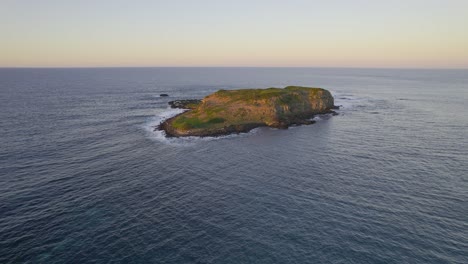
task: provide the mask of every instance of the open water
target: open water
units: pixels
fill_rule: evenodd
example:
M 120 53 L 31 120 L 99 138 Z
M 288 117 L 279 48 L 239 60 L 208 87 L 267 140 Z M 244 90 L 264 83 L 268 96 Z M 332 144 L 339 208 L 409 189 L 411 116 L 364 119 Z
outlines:
M 438 263 L 468 263 L 468 70 L 347 69 L 317 68 L 102 68 L 98 69 L 0 69 L 0 263 Z M 300 85 L 327 88 L 335 95 L 337 105 L 342 105 L 338 116 L 319 116 L 315 125 L 294 127 L 287 130 L 260 128 L 249 133 L 218 138 L 166 139 L 162 133 L 153 131 L 153 126 L 178 111 L 168 109 L 167 102 L 176 99 L 201 98 L 219 89 L 283 87 L 289 85 Z M 166 92 L 170 97 L 159 97 Z

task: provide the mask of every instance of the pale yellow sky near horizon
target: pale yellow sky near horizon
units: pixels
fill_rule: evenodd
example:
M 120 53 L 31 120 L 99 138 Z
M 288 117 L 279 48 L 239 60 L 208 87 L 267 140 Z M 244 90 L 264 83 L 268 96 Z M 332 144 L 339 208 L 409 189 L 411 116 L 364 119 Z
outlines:
M 468 68 L 468 1 L 426 1 L 412 0 L 389 3 L 382 1 L 344 1 L 332 0 L 328 2 L 293 0 L 289 2 L 264 0 L 227 2 L 207 0 L 197 1 L 88 1 L 52 1 L 5 0 L 0 5 L 2 45 L 0 52 L 0 67 L 73 67 L 142 66 L 253 66 L 354 67 Z

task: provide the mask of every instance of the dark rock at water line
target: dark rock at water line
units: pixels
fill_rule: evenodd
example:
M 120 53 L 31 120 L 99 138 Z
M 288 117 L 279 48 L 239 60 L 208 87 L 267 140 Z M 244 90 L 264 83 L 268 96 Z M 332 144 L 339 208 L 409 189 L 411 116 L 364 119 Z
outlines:
M 170 95 L 166 94 L 160 94 L 160 97 L 168 97 Z
M 172 107 L 170 108 L 188 109 L 193 109 L 198 106 L 201 102 L 201 100 L 199 99 L 189 99 L 185 100 L 176 100 L 168 102 L 168 104 Z
M 209 136 L 215 136 L 247 132 L 257 127 L 265 126 L 282 129 L 286 129 L 292 125 L 307 125 L 315 122 L 310 119 L 319 114 L 337 114 L 331 109 L 336 109 L 333 97 L 329 91 L 319 88 L 292 86 L 282 88 L 252 89 L 220 90 L 207 96 L 202 100 L 178 100 L 169 102 L 172 108 L 180 108 L 189 110 L 164 121 L 158 126 L 158 130 L 164 130 L 167 137 L 198 136 L 202 137 Z

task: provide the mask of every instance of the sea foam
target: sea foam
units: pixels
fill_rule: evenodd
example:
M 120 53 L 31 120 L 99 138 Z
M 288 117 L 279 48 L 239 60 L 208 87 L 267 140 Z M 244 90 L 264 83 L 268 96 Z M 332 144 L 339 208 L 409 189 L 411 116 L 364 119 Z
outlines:
M 259 129 L 255 128 L 247 133 L 225 135 L 221 136 L 211 137 L 197 137 L 193 136 L 185 137 L 167 137 L 164 131 L 156 129 L 159 124 L 165 120 L 175 116 L 188 110 L 186 109 L 174 109 L 169 107 L 165 109 L 161 109 L 142 126 L 146 133 L 148 138 L 154 141 L 170 145 L 179 146 L 191 146 L 198 143 L 216 140 L 229 139 L 229 138 L 240 137 L 246 136 L 258 133 Z

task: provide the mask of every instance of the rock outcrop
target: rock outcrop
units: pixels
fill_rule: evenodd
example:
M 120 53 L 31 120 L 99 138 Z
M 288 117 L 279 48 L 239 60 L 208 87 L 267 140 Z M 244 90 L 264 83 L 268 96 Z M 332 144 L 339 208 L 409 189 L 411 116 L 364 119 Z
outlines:
M 315 114 L 334 113 L 331 109 L 336 109 L 333 98 L 330 92 L 324 89 L 293 86 L 289 86 L 283 89 L 276 88 L 258 89 L 220 90 L 206 97 L 196 104 L 190 104 L 190 110 L 164 121 L 156 129 L 164 130 L 167 136 L 171 137 L 194 136 L 216 136 L 236 133 L 247 132 L 256 127 L 265 126 L 280 128 L 286 128 L 291 125 L 310 124 L 315 121 L 310 120 Z
M 201 100 L 199 99 L 189 99 L 185 100 L 176 100 L 168 102 L 168 103 L 171 107 L 172 108 L 191 109 L 193 109 L 197 107 L 201 102 Z

